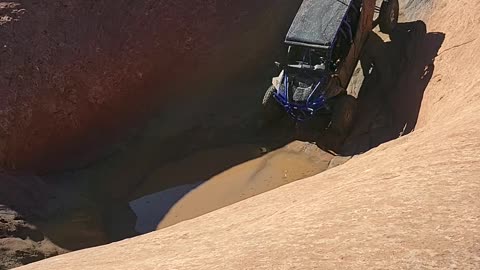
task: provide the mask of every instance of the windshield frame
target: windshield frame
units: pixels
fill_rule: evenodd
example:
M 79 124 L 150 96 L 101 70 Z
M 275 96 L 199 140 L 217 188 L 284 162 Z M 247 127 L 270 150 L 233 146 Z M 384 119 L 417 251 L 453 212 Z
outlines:
M 287 56 L 287 66 L 293 69 L 299 69 L 314 70 L 314 67 L 322 66 L 323 68 L 319 69 L 315 69 L 315 71 L 321 70 L 325 70 L 329 69 L 331 63 L 329 55 L 329 51 L 324 49 L 317 49 L 308 47 L 300 46 L 289 46 Z

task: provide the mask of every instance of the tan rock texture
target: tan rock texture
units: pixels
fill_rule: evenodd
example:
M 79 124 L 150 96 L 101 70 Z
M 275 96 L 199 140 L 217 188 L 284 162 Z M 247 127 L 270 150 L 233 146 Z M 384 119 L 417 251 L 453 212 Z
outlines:
M 404 3 L 410 19 L 420 18 L 423 9 L 431 16 L 422 18 L 426 21 L 429 32 L 441 32 L 445 34 L 445 40 L 434 63 L 432 78 L 424 94 L 417 125 L 414 132 L 397 140 L 382 145 L 339 166 L 319 175 L 299 181 L 196 218 L 153 233 L 104 246 L 71 253 L 28 265 L 19 269 L 339 269 L 480 269 L 480 150 L 480 69 L 478 63 L 480 43 L 480 1 L 426 1 L 417 0 Z

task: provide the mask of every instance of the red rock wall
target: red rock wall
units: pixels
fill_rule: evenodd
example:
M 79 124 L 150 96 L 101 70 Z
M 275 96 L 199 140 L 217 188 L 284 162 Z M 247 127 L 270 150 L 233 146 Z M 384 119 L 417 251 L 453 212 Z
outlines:
M 121 0 L 82 1 L 74 0 L 34 1 L 30 0 L 0 4 L 0 144 L 0 161 L 3 167 L 41 171 L 60 169 L 90 161 L 96 157 L 98 146 L 122 135 L 124 130 L 134 123 L 142 123 L 154 107 L 161 106 L 161 99 L 168 95 L 168 90 L 195 77 L 201 78 L 206 74 L 215 74 L 222 78 L 248 69 L 272 48 L 278 48 L 284 33 L 299 4 L 300 0 L 267 0 L 263 1 L 245 0 L 163 0 L 159 1 Z

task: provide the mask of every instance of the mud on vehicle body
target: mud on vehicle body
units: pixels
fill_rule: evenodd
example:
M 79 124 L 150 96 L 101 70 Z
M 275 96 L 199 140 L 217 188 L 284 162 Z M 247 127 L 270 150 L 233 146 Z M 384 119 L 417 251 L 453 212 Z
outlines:
M 356 106 L 356 99 L 346 98 L 346 90 L 361 55 L 364 44 L 370 32 L 376 24 L 380 24 L 380 29 L 388 34 L 395 26 L 398 19 L 398 0 L 386 0 L 382 1 L 381 7 L 376 7 L 376 0 L 304 0 L 286 36 L 285 42 L 288 46 L 287 63 L 276 63 L 281 70 L 280 75 L 272 79 L 272 85 L 265 94 L 263 101 L 266 121 L 272 121 L 281 117 L 284 111 L 297 121 L 304 121 L 319 113 L 326 113 L 332 115 L 331 128 L 339 128 L 338 133 L 347 133 L 353 123 Z M 374 12 L 380 12 L 378 19 L 374 21 Z

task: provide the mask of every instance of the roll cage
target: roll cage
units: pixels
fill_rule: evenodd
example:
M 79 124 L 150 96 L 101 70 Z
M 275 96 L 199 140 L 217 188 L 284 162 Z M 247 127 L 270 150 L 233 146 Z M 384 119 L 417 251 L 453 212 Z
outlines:
M 359 22 L 362 5 L 362 0 L 304 0 L 286 36 L 285 43 L 291 46 L 307 48 L 323 54 L 326 62 L 330 62 L 335 65 L 347 56 L 349 49 L 355 38 Z

